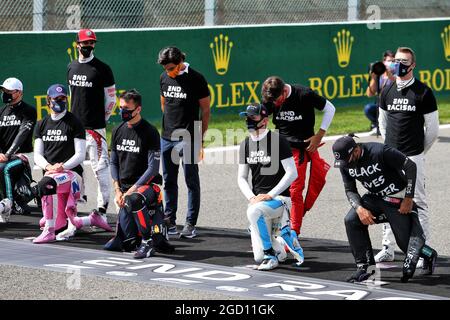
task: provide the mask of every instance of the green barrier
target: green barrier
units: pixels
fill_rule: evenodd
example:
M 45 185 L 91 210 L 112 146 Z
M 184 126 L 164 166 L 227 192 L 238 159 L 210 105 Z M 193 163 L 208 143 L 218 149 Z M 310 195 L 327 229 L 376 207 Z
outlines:
M 372 100 L 364 96 L 368 78 L 368 64 L 380 59 L 382 52 L 387 49 L 395 50 L 399 46 L 408 46 L 414 49 L 417 55 L 417 67 L 414 74 L 432 88 L 439 100 L 450 96 L 450 19 L 380 23 L 380 29 L 370 29 L 365 23 L 344 24 L 294 25 L 184 29 L 104 31 L 97 32 L 98 41 L 95 53 L 97 57 L 109 64 L 113 70 L 118 91 L 135 88 L 142 92 L 145 118 L 158 121 L 161 116 L 159 97 L 159 79 L 162 69 L 156 62 L 158 52 L 163 46 L 176 45 L 187 53 L 187 62 L 207 78 L 211 94 L 211 106 L 213 114 L 236 113 L 250 103 L 259 101 L 262 81 L 270 75 L 279 75 L 289 83 L 301 83 L 309 86 L 338 106 L 364 104 Z M 0 54 L 0 81 L 13 75 L 23 81 L 26 101 L 36 106 L 40 118 L 48 112 L 45 104 L 45 94 L 49 85 L 57 82 L 66 83 L 67 64 L 76 57 L 73 41 L 76 32 L 42 33 L 0 33 L 0 41 L 4 44 Z M 112 121 L 118 120 L 116 107 Z

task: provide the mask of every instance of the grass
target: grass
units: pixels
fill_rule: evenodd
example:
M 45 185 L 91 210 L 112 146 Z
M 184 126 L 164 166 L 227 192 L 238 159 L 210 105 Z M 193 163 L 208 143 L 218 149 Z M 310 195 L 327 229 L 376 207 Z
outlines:
M 228 114 L 215 117 L 214 114 L 211 118 L 208 135 L 205 140 L 205 146 L 207 147 L 237 144 L 246 136 L 245 127 L 245 121 L 236 114 Z M 353 106 L 349 107 L 340 107 L 336 109 L 335 115 L 326 135 L 334 135 L 343 134 L 351 132 L 364 132 L 369 131 L 370 124 L 369 120 L 365 117 L 362 106 Z M 439 116 L 441 124 L 445 124 L 450 123 L 450 103 L 439 104 Z M 318 130 L 323 116 L 322 112 L 316 112 L 316 131 Z M 225 140 L 227 130 L 233 130 L 237 135 L 233 139 Z M 107 132 L 107 138 L 109 144 L 110 140 L 113 125 L 108 125 Z M 157 128 L 161 133 L 161 124 L 158 122 L 152 122 Z M 270 129 L 275 127 L 270 121 Z M 217 137 L 215 141 L 213 137 Z

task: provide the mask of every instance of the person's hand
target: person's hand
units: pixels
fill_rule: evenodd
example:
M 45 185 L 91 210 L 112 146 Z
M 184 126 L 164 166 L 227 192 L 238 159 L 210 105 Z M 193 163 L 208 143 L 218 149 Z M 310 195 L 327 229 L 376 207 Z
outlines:
M 0 163 L 7 162 L 8 160 L 7 156 L 5 154 L 1 153 L 0 154 Z
M 204 144 L 202 141 L 201 149 L 200 147 L 198 158 L 198 162 L 201 162 L 204 158 Z
M 256 196 L 254 196 L 249 199 L 249 203 L 252 205 L 258 203 L 256 202 L 260 202 L 258 201 Z
M 400 207 L 398 211 L 401 214 L 409 214 L 411 211 L 413 207 L 413 199 L 411 198 L 407 198 L 405 197 L 402 201 Z
M 365 225 L 370 225 L 375 224 L 374 220 L 375 218 L 370 211 L 365 208 L 364 208 L 361 206 L 359 206 L 356 211 L 361 222 Z
M 64 171 L 64 168 L 63 163 L 56 163 L 54 166 L 53 170 L 56 172 L 60 172 Z
M 260 194 L 256 196 L 257 201 L 259 202 L 263 201 L 267 201 L 272 200 L 272 196 L 271 196 L 268 194 Z
M 116 188 L 115 191 L 115 198 L 114 200 L 119 207 L 122 208 L 123 208 L 125 204 L 124 201 L 124 196 L 122 192 L 119 188 Z
M 311 153 L 312 153 L 316 151 L 320 144 L 323 136 L 323 135 L 319 133 L 315 135 L 303 141 L 305 142 L 309 142 L 309 146 L 305 150 Z

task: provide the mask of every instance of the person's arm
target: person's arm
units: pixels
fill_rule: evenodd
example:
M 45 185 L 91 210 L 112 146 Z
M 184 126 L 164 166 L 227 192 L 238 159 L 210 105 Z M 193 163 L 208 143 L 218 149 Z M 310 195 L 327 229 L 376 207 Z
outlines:
M 430 113 L 425 114 L 424 117 L 425 130 L 424 145 L 424 152 L 427 153 L 428 151 L 436 140 L 437 140 L 439 131 L 439 114 L 437 110 Z
M 146 170 L 143 174 L 134 185 L 133 187 L 136 189 L 140 186 L 149 184 L 153 179 L 156 175 L 158 175 L 160 163 L 160 150 L 149 150 L 148 153 L 148 165 Z
M 361 206 L 361 197 L 357 189 L 356 182 L 355 180 L 351 180 L 353 181 L 348 181 L 344 182 L 344 187 L 347 198 L 350 204 L 354 209 L 359 209 L 357 208 Z
M 366 94 L 368 97 L 372 97 L 377 95 L 377 83 L 379 82 L 379 78 L 373 73 L 371 73 L 371 79 L 369 85 L 366 90 Z
M 199 100 L 199 103 L 201 111 L 202 127 L 202 140 L 203 140 L 206 130 L 207 132 L 210 116 L 210 95 Z
M 238 185 L 242 193 L 243 193 L 247 200 L 249 200 L 255 196 L 248 182 L 249 169 L 249 165 L 247 164 L 239 164 L 238 169 L 238 180 L 237 178 Z
M 5 154 L 8 159 L 14 154 L 18 152 L 20 148 L 26 141 L 33 131 L 34 127 L 36 123 L 37 115 L 34 109 L 33 111 L 25 114 L 20 126 L 19 131 L 12 144 Z
M 324 114 L 320 128 L 316 134 L 309 138 L 303 141 L 306 142 L 310 142 L 306 150 L 311 153 L 316 151 L 320 144 L 328 128 L 331 123 L 335 113 L 335 108 L 333 104 L 329 101 L 315 93 L 315 92 L 311 90 L 307 94 L 307 99 L 306 101 L 320 111 L 324 112 Z
M 111 115 L 113 109 L 116 104 L 116 89 L 115 84 L 112 85 L 104 88 L 104 96 L 105 120 L 108 121 Z
M 86 153 L 86 140 L 84 139 L 75 138 L 74 141 L 75 152 L 73 156 L 65 162 L 63 164 L 64 169 L 66 169 L 70 170 L 74 168 L 83 163 Z
M 268 192 L 268 196 L 269 195 L 273 198 L 279 195 L 291 186 L 292 183 L 297 179 L 298 175 L 297 170 L 294 159 L 295 158 L 292 157 L 281 160 L 282 165 L 285 171 L 285 173 L 283 177 L 279 182 L 272 190 Z
M 42 139 L 40 138 L 36 138 L 34 142 L 34 160 L 35 164 L 41 168 L 42 170 L 46 170 L 46 167 L 51 164 L 44 158 L 44 144 Z
M 165 99 L 162 95 L 160 97 L 161 110 L 164 114 L 164 109 Z
M 380 132 L 383 139 L 383 141 L 386 137 L 386 133 L 387 117 L 387 112 L 381 108 L 378 108 L 379 113 L 378 122 L 378 127 Z

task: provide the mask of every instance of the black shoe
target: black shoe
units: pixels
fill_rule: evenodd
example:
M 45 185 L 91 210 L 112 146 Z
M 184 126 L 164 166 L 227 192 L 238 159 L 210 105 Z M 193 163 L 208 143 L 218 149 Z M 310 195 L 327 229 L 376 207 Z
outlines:
M 367 271 L 368 265 L 363 265 L 358 267 L 356 271 L 356 272 L 346 279 L 346 282 L 357 283 L 361 282 L 366 280 L 375 273 L 375 270 L 369 273 Z
M 423 270 L 421 274 L 424 275 L 431 275 L 434 273 L 438 256 L 438 254 L 436 250 L 432 249 L 432 252 L 431 257 L 427 258 L 429 259 L 424 259 L 424 263 L 422 268 Z
M 143 241 L 138 249 L 134 255 L 134 258 L 137 259 L 141 259 L 150 257 L 154 256 L 155 252 L 152 241 L 150 239 L 147 243 Z

